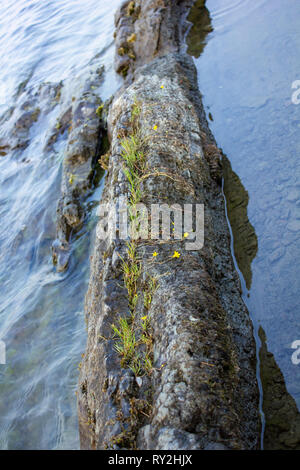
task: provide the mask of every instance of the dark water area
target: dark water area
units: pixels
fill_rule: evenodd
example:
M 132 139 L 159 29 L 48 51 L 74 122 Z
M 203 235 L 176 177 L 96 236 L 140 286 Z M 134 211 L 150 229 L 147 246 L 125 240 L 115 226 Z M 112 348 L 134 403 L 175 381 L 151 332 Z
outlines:
M 262 415 L 265 426 L 263 439 L 265 448 L 300 449 L 300 365 L 293 362 L 293 343 L 300 339 L 300 279 L 299 275 L 300 243 L 299 239 L 300 225 L 300 105 L 294 104 L 292 84 L 300 78 L 299 60 L 300 52 L 300 3 L 296 0 L 261 0 L 254 2 L 246 0 L 207 0 L 205 15 L 200 16 L 201 2 L 197 2 L 189 19 L 195 22 L 188 39 L 188 51 L 195 57 L 199 84 L 210 125 L 218 144 L 226 156 L 223 160 L 224 174 L 224 191 L 233 240 L 233 248 L 242 283 L 244 299 L 253 320 L 260 362 L 258 373 L 263 391 L 262 404 Z

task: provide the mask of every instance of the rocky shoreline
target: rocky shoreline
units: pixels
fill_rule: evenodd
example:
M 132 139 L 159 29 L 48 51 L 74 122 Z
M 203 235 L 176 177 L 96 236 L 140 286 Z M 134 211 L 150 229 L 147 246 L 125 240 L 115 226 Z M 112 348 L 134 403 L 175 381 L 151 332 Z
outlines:
M 258 449 L 260 438 L 259 394 L 256 376 L 256 352 L 251 320 L 241 297 L 240 283 L 232 260 L 222 187 L 221 154 L 209 130 L 202 104 L 193 59 L 184 52 L 184 38 L 189 26 L 186 18 L 193 1 L 152 0 L 124 2 L 116 14 L 116 69 L 125 79 L 124 85 L 113 98 L 107 117 L 107 130 L 110 142 L 110 152 L 99 156 L 103 166 L 107 170 L 102 203 L 115 203 L 122 198 L 146 204 L 205 204 L 205 241 L 202 250 L 186 251 L 182 240 L 142 240 L 128 241 L 115 238 L 112 231 L 104 241 L 96 237 L 91 264 L 90 282 L 86 300 L 88 335 L 86 351 L 81 366 L 78 391 L 78 408 L 81 449 Z M 134 339 L 134 351 L 125 355 L 120 333 L 123 324 L 129 326 Z M 126 158 L 126 147 L 134 138 L 134 153 L 140 157 L 132 169 Z M 63 216 L 71 222 L 81 220 L 68 210 Z M 134 190 L 128 179 L 136 176 Z M 137 273 L 133 280 L 130 276 L 134 268 Z M 196 2 L 203 8 L 204 2 Z

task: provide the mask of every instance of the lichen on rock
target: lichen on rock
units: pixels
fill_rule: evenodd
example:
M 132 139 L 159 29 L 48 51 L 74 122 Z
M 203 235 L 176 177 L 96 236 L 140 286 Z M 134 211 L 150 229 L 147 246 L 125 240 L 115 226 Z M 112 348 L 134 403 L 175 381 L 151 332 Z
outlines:
M 241 297 L 239 280 L 231 257 L 229 233 L 220 181 L 221 177 L 220 153 L 208 128 L 199 93 L 195 68 L 192 59 L 182 51 L 182 40 L 186 26 L 184 22 L 192 2 L 172 2 L 168 0 L 134 1 L 138 15 L 132 19 L 132 2 L 125 2 L 116 14 L 116 50 L 123 46 L 124 39 L 135 33 L 134 52 L 137 59 L 133 62 L 117 54 L 117 69 L 121 74 L 125 64 L 128 72 L 125 84 L 116 94 L 110 107 L 108 118 L 108 130 L 111 146 L 105 185 L 101 203 L 116 204 L 120 197 L 130 199 L 131 190 L 124 166 L 122 139 L 132 136 L 132 111 L 135 103 L 139 103 L 138 121 L 147 171 L 137 181 L 141 201 L 148 207 L 154 203 L 181 204 L 205 204 L 205 243 L 201 250 L 184 250 L 184 240 L 136 240 L 136 254 L 139 264 L 139 275 L 136 282 L 135 316 L 145 315 L 145 282 L 149 277 L 158 281 L 147 308 L 153 342 L 153 363 L 149 371 L 136 372 L 120 356 L 112 325 L 118 325 L 122 318 L 129 319 L 132 313 L 132 301 L 129 297 L 121 262 L 128 254 L 128 243 L 109 231 L 105 239 L 96 238 L 91 265 L 91 273 L 85 306 L 88 332 L 87 346 L 79 377 L 78 406 L 81 447 L 87 449 L 258 449 L 260 426 L 256 372 L 256 357 L 251 320 Z

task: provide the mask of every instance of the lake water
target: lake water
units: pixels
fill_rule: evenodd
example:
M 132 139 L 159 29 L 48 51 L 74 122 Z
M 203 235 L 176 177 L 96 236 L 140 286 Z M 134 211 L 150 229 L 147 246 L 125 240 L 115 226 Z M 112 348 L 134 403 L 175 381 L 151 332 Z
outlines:
M 72 261 L 69 270 L 63 274 L 56 273 L 52 265 L 51 244 L 55 238 L 56 207 L 60 192 L 61 164 L 66 141 L 62 139 L 58 142 L 54 154 L 45 158 L 43 151 L 47 130 L 55 123 L 60 111 L 58 105 L 45 122 L 38 123 L 31 128 L 30 143 L 21 156 L 13 154 L 0 158 L 0 212 L 1 216 L 0 237 L 1 250 L 0 277 L 0 339 L 6 342 L 6 365 L 0 365 L 0 448 L 5 449 L 70 449 L 79 447 L 75 393 L 78 379 L 78 365 L 85 348 L 86 333 L 83 309 L 89 274 L 89 261 L 90 241 L 95 223 L 94 202 L 100 199 L 101 185 L 87 199 L 88 220 L 76 237 L 73 247 Z M 0 115 L 15 103 L 15 94 L 21 82 L 28 82 L 27 87 L 36 87 L 42 82 L 62 82 L 71 95 L 76 84 L 74 77 L 84 74 L 92 61 L 106 66 L 106 78 L 101 90 L 104 100 L 116 90 L 118 83 L 113 71 L 113 47 L 114 13 L 120 1 L 78 0 L 45 1 L 33 0 L 8 0 L 0 3 L 0 46 L 1 56 Z
M 244 297 L 254 323 L 259 349 L 260 339 L 265 336 L 268 355 L 273 354 L 273 366 L 280 369 L 284 379 L 286 390 L 281 389 L 280 393 L 292 397 L 299 411 L 300 403 L 300 366 L 292 363 L 292 343 L 300 338 L 300 278 L 299 273 L 300 247 L 300 106 L 292 103 L 293 82 L 300 79 L 300 1 L 294 0 L 207 0 L 206 5 L 210 13 L 212 32 L 196 41 L 197 31 L 193 31 L 193 40 L 189 48 L 194 57 L 198 71 L 198 81 L 207 113 L 210 117 L 210 125 L 218 144 L 231 162 L 234 178 L 226 182 L 226 171 L 224 191 L 228 197 L 227 204 L 233 223 L 234 246 L 242 281 Z M 249 223 L 243 223 L 242 218 L 230 213 L 232 205 L 238 216 L 243 212 L 242 206 L 248 206 Z M 274 402 L 278 399 L 274 385 L 273 396 L 267 389 L 265 393 L 266 401 L 269 393 Z M 298 436 L 300 436 L 299 415 L 297 410 Z M 250 240 L 248 255 L 245 240 Z M 232 195 L 232 181 L 237 191 Z M 263 369 L 261 381 L 265 381 Z M 278 417 L 278 410 L 274 414 Z

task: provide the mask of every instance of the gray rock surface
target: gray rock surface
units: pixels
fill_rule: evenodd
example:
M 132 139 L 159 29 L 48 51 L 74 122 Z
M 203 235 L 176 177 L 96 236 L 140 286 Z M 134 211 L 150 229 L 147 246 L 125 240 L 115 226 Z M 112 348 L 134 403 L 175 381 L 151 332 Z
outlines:
M 127 70 L 117 61 L 117 70 L 128 77 L 124 86 L 115 96 L 110 109 L 108 124 L 111 148 L 102 202 L 117 203 L 119 196 L 129 197 L 129 185 L 123 173 L 124 163 L 120 136 L 132 133 L 132 111 L 135 103 L 139 103 L 138 125 L 143 139 L 148 174 L 141 184 L 142 202 L 148 206 L 152 203 L 205 204 L 205 243 L 201 250 L 185 251 L 185 241 L 169 240 L 141 240 L 136 244 L 141 269 L 138 285 L 137 319 L 149 317 L 153 339 L 152 368 L 147 372 L 135 373 L 121 362 L 112 328 L 122 318 L 129 318 L 129 303 L 119 256 L 126 257 L 126 240 L 119 240 L 110 230 L 105 240 L 96 239 L 91 264 L 90 282 L 86 298 L 86 313 L 88 332 L 86 352 L 81 365 L 78 394 L 78 406 L 81 449 L 256 449 L 259 445 L 260 421 L 258 409 L 258 390 L 256 378 L 256 357 L 251 320 L 241 297 L 239 280 L 233 264 L 221 185 L 220 153 L 209 130 L 204 114 L 193 60 L 182 52 L 182 39 L 187 26 L 184 21 L 192 2 L 161 0 L 125 2 L 116 15 L 116 51 L 124 45 L 124 38 L 135 34 L 133 51 L 136 59 L 129 58 Z M 148 277 L 158 279 L 149 309 L 145 311 L 142 298 Z M 174 250 L 181 254 L 179 258 L 173 258 Z M 159 256 L 152 257 L 155 250 Z

